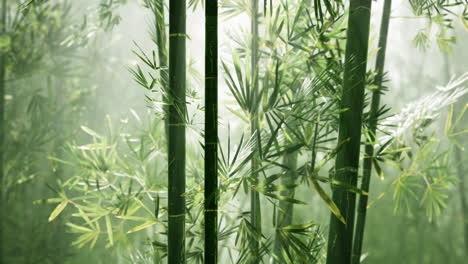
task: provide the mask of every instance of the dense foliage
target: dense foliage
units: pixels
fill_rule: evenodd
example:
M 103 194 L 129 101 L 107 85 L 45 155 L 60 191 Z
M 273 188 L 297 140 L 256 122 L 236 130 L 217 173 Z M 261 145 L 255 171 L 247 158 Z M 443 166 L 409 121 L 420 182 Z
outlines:
M 1 0 L 0 25 L 0 263 L 350 263 L 464 263 L 468 253 L 468 198 L 466 194 L 466 119 L 468 84 L 467 62 L 468 3 L 463 0 L 358 0 L 342 1 L 282 0 L 275 1 L 227 0 L 82 0 L 31 0 L 25 1 Z

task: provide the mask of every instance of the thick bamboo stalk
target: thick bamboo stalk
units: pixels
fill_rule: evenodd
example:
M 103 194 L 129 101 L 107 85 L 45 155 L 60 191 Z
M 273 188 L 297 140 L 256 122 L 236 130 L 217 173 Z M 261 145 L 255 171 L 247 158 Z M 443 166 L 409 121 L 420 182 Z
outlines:
M 340 108 L 346 110 L 340 113 L 338 144 L 343 144 L 338 151 L 336 161 L 334 178 L 338 181 L 353 186 L 357 186 L 357 173 L 359 165 L 360 143 L 361 135 L 364 89 L 365 85 L 371 5 L 371 0 L 350 0 L 345 60 L 344 77 Z M 327 258 L 327 264 L 348 264 L 351 260 L 356 195 L 340 186 L 332 185 L 333 194 L 332 198 L 339 209 L 346 223 L 341 222 L 334 214 L 331 214 L 329 232 Z
M 170 90 L 169 93 L 171 103 L 169 107 L 168 148 L 168 182 L 169 186 L 168 203 L 169 218 L 168 229 L 168 263 L 173 264 L 185 263 L 185 199 L 184 195 L 185 191 L 185 162 L 186 158 L 185 143 L 185 127 L 186 107 L 185 103 L 186 83 L 186 0 L 170 0 L 169 9 L 169 83 Z
M 385 61 L 388 31 L 390 18 L 392 0 L 385 0 L 383 10 L 379 40 L 379 49 L 376 62 L 376 70 L 377 74 L 375 82 L 378 88 L 377 90 L 373 92 L 370 112 L 369 129 L 369 137 L 366 142 L 365 153 L 365 158 L 363 164 L 363 177 L 361 185 L 361 189 L 366 192 L 369 192 L 372 169 L 372 158 L 374 154 L 374 149 L 373 142 L 375 141 L 378 117 L 378 112 L 380 105 L 380 99 Z M 368 199 L 368 195 L 360 195 L 357 213 L 356 231 L 354 240 L 352 262 L 354 264 L 358 264 L 360 261 L 364 236 Z
M 217 162 L 218 140 L 218 40 L 218 7 L 217 0 L 207 0 L 205 12 L 205 30 L 206 34 L 205 39 L 205 194 L 205 263 L 210 264 L 217 264 L 217 244 L 218 236 L 217 232 L 218 186 Z
M 259 97 L 258 86 L 258 16 L 258 0 L 253 0 L 251 8 L 252 17 L 251 20 L 251 72 L 252 88 L 254 91 L 254 98 Z M 251 222 L 258 234 L 261 234 L 261 210 L 259 193 L 252 188 L 250 193 L 251 197 Z M 252 177 L 252 185 L 258 185 L 258 177 L 259 159 L 258 152 L 255 150 L 251 163 Z M 251 122 L 251 134 L 259 133 L 258 107 L 252 111 Z M 251 240 L 252 251 L 256 258 L 259 254 L 259 245 L 258 241 L 261 237 Z

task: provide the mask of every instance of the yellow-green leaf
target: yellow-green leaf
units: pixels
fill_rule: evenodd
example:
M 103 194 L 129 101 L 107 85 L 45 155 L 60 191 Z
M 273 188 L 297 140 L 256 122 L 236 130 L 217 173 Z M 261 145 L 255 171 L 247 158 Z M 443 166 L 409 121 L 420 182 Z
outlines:
M 97 138 L 101 139 L 103 137 L 96 132 L 89 128 L 85 126 L 81 126 L 81 129 L 86 133 L 91 136 L 95 138 Z
M 64 200 L 66 201 L 63 201 L 54 209 L 49 217 L 48 221 L 50 222 L 54 220 L 66 207 L 68 203 L 68 201 Z
M 73 246 L 78 246 L 76 247 L 81 248 L 89 242 L 95 239 L 96 234 L 93 232 L 89 232 L 91 233 L 86 233 L 82 235 L 76 240 L 73 242 L 72 243 Z
M 142 221 L 144 221 L 148 219 L 147 217 L 135 216 L 116 216 L 116 218 L 126 220 Z
M 136 198 L 135 197 L 135 201 L 139 204 L 140 204 L 142 208 L 146 211 L 152 216 L 154 215 L 154 212 L 147 207 L 142 201 Z
M 449 111 L 446 122 L 445 129 L 445 135 L 448 136 L 449 136 L 449 132 L 451 128 L 452 121 L 453 115 L 453 105 L 454 104 L 450 105 Z
M 76 225 L 72 223 L 67 223 L 66 225 L 72 228 L 86 233 L 93 232 L 93 230 L 82 226 Z
M 141 225 L 135 227 L 129 230 L 127 233 L 131 233 L 139 231 L 149 227 L 157 223 L 157 220 L 152 220 L 150 221 L 149 221 Z
M 321 187 L 316 181 L 313 177 L 309 177 L 310 180 L 312 184 L 315 189 L 319 194 L 322 199 L 323 200 L 324 200 L 327 206 L 334 215 L 344 224 L 346 224 L 346 222 L 339 209 L 333 201 L 325 192 Z
M 279 229 L 284 230 L 290 232 L 296 232 L 303 231 L 309 228 L 317 225 L 318 224 L 314 222 L 310 222 L 310 223 L 295 225 L 290 225 L 282 227 Z
M 110 245 L 112 246 L 113 244 L 113 234 L 111 222 L 109 215 L 107 215 L 105 216 L 107 231 Z
M 463 129 L 463 130 L 456 132 L 453 133 L 448 136 L 451 137 L 452 137 L 460 135 L 466 133 L 468 133 L 468 129 Z

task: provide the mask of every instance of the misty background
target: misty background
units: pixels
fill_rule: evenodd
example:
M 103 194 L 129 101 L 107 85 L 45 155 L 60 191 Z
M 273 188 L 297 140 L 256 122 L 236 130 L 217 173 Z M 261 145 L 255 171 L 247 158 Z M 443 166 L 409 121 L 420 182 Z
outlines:
M 141 63 L 133 52 L 138 50 L 137 44 L 143 51 L 151 53 L 155 48 L 149 34 L 153 21 L 150 12 L 142 6 L 142 1 L 131 0 L 114 12 L 121 17 L 120 23 L 107 32 L 98 28 L 90 31 L 87 46 L 78 49 L 68 62 L 81 76 L 79 82 L 63 84 L 63 89 L 74 90 L 76 94 L 86 94 L 76 109 L 65 110 L 84 113 L 70 124 L 59 144 L 64 146 L 70 141 L 79 145 L 89 142 L 89 137 L 80 127 L 85 126 L 99 133 L 106 133 L 109 119 L 114 127 L 125 126 L 125 133 L 138 132 L 138 125 L 158 117 L 157 105 L 146 98 L 152 94 L 136 83 L 129 69 Z M 409 11 L 407 0 L 395 0 L 392 9 L 385 66 L 388 80 L 385 85 L 388 89 L 381 102 L 392 108 L 391 113 L 397 113 L 407 105 L 436 91 L 438 86 L 445 86 L 451 77 L 463 75 L 468 69 L 468 33 L 461 23 L 455 23 L 455 29 L 447 32 L 446 36 L 457 36 L 457 42 L 450 45 L 451 53 L 442 52 L 435 39 L 439 29 L 435 26 L 428 29 L 429 22 L 423 18 L 415 18 Z M 394 212 L 392 194 L 388 190 L 393 180 L 391 170 L 383 180 L 374 180 L 371 187 L 370 202 L 374 201 L 368 212 L 368 216 L 364 252 L 368 252 L 368 263 L 459 263 L 463 252 L 462 220 L 457 185 L 447 198 L 447 206 L 441 215 L 431 222 L 417 216 L 425 212 Z M 46 185 L 53 185 L 55 179 L 52 170 L 42 170 L 37 173 L 40 179 L 31 186 L 17 187 L 30 195 L 13 197 L 10 201 L 15 201 L 22 204 L 22 208 L 11 214 L 21 219 L 17 224 L 18 234 L 9 234 L 7 241 L 17 256 L 17 263 L 130 263 L 131 253 L 119 248 L 106 248 L 102 242 L 91 249 L 87 246 L 80 249 L 70 246 L 74 238 L 61 223 L 48 223 L 47 219 L 53 207 L 42 204 L 31 205 L 35 201 L 56 196 Z M 204 10 L 200 6 L 187 12 L 187 54 L 192 72 L 188 87 L 194 107 L 203 104 L 204 44 Z M 249 133 L 249 126 L 225 107 L 239 108 L 224 82 L 223 73 L 220 68 L 219 92 L 220 139 L 225 141 L 229 126 L 234 138 L 238 139 L 242 133 Z M 225 20 L 221 14 L 219 25 L 220 60 L 231 61 L 231 55 L 238 44 L 231 39 L 249 32 L 250 22 L 246 14 Z M 311 193 L 307 206 L 296 207 L 298 219 L 312 219 L 320 223 L 328 223 L 330 212 L 317 194 Z M 369 51 L 374 54 L 368 61 L 368 69 L 373 68 L 383 1 L 373 1 L 371 36 Z M 80 24 L 85 14 L 93 14 L 97 8 L 97 1 L 81 0 L 73 1 L 70 21 Z M 27 91 L 17 89 L 34 85 L 42 76 L 24 79 L 7 86 L 6 97 L 9 104 L 16 104 L 16 98 Z M 146 241 L 137 239 L 151 234 L 154 230 L 150 228 L 140 233 L 131 234 L 128 244 L 145 252 Z M 61 255 L 67 262 L 41 262 L 35 257 L 41 255 L 24 244 L 35 244 L 35 249 L 47 255 Z M 425 50 L 415 46 L 414 39 L 420 31 L 428 32 L 431 44 Z M 200 135 L 193 131 L 187 131 L 187 142 L 200 152 Z M 36 232 L 44 232 L 55 237 L 54 242 L 34 241 L 30 236 Z M 194 131 L 203 129 L 203 111 L 194 111 Z M 437 125 L 443 128 L 448 110 L 443 110 Z M 248 205 L 248 200 L 240 196 L 233 203 Z M 301 185 L 297 193 L 306 194 L 311 190 Z M 460 106 L 468 103 L 466 94 L 456 105 Z M 46 96 L 47 87 L 41 86 L 38 92 Z M 266 222 L 273 212 L 263 212 Z M 45 162 L 52 152 L 38 158 Z M 201 162 L 202 158 L 198 153 L 199 160 L 193 162 Z M 24 109 L 27 105 L 17 106 Z M 162 179 L 166 175 L 157 175 Z

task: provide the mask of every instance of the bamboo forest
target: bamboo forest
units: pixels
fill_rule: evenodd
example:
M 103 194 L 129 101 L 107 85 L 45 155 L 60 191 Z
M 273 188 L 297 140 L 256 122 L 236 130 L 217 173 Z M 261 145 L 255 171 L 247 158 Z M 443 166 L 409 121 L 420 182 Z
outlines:
M 292 264 L 468 264 L 468 55 L 468 0 L 0 0 L 0 264 L 183 264 L 187 263 Z

